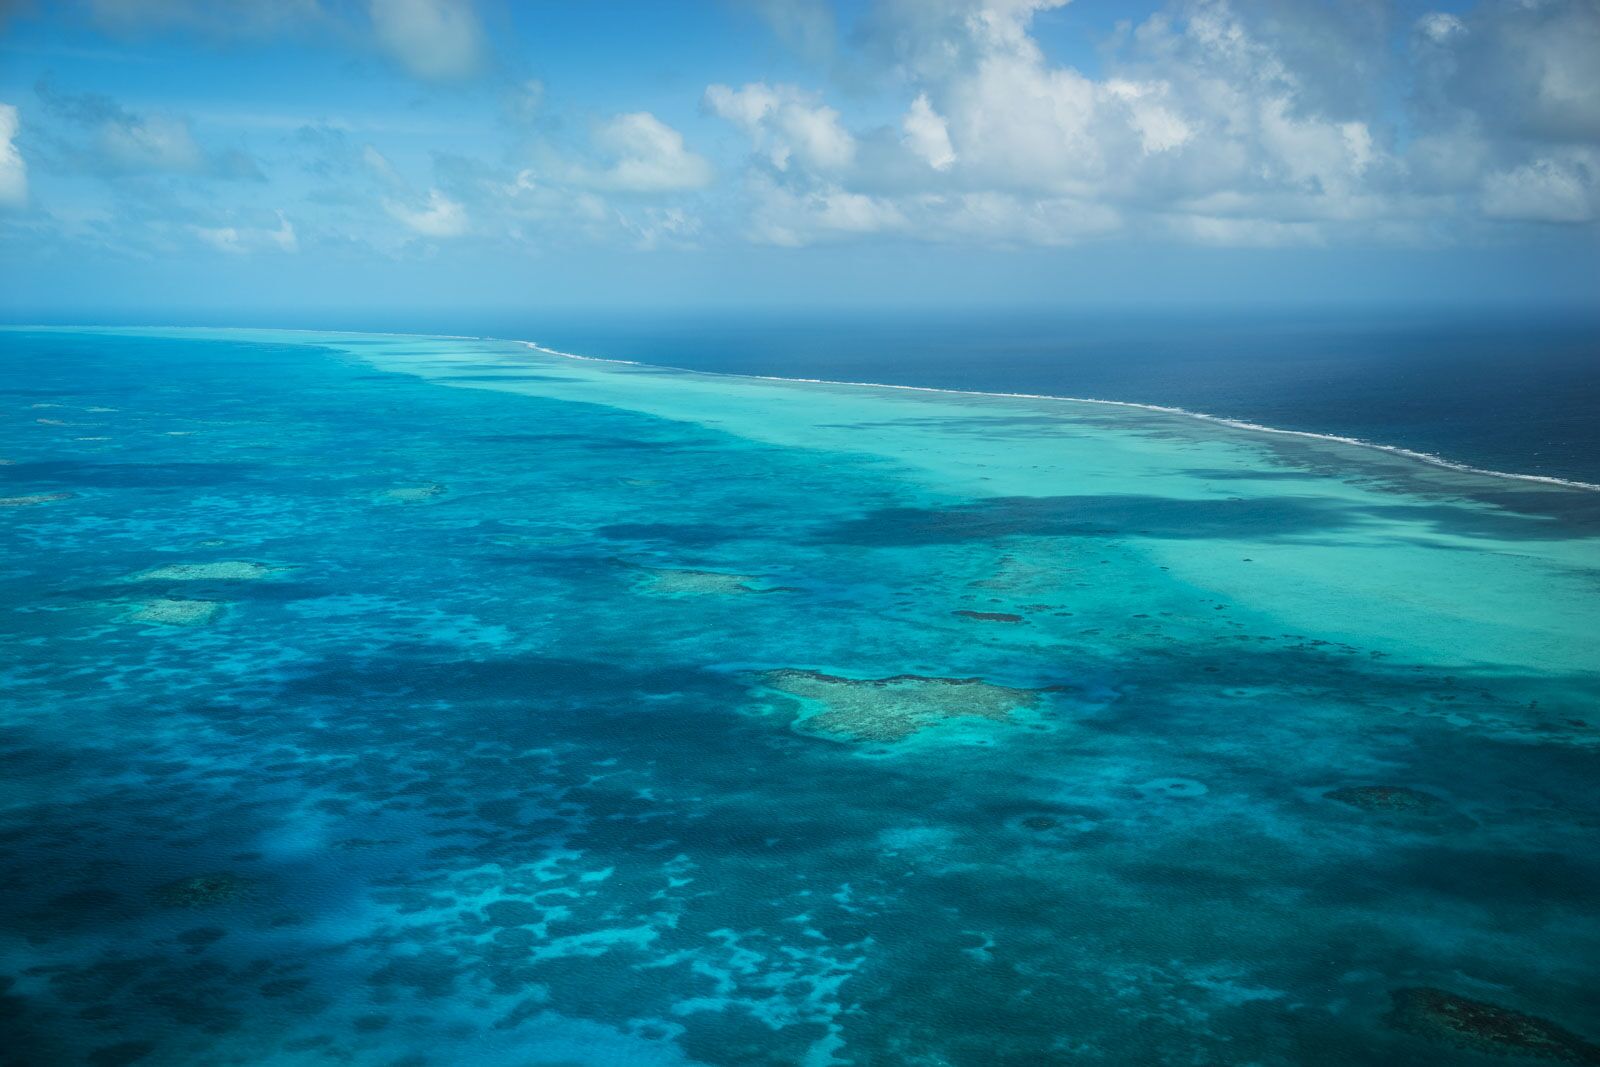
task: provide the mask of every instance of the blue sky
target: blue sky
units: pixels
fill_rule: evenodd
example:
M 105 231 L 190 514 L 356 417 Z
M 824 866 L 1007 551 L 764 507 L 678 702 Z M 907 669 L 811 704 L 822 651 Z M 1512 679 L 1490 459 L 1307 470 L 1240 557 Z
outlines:
M 1304 0 L 1172 0 L 1168 3 L 1026 0 L 737 0 L 694 3 L 261 0 L 234 6 L 186 0 L 0 4 L 0 312 L 11 319 L 151 316 L 317 323 L 429 309 L 451 314 L 568 309 L 1227 305 L 1325 303 L 1594 306 L 1600 261 L 1600 5 L 1593 0 L 1493 0 L 1441 3 Z

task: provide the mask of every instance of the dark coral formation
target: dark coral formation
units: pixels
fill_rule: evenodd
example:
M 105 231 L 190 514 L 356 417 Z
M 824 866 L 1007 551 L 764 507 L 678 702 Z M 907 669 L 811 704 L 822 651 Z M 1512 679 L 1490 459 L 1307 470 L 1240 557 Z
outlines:
M 163 906 L 194 908 L 233 902 L 247 898 L 253 893 L 254 885 L 250 880 L 228 872 L 215 872 L 169 882 L 156 890 L 156 898 Z
M 976 621 L 981 621 L 1007 623 L 1021 623 L 1025 621 L 1022 616 L 1016 614 L 1000 612 L 988 612 L 960 609 L 952 612 L 954 615 Z
M 1391 813 L 1398 812 L 1426 812 L 1438 809 L 1442 803 L 1439 798 L 1431 794 L 1401 786 L 1381 785 L 1343 787 L 1323 794 L 1327 798 L 1369 812 Z
M 1600 1064 L 1600 1048 L 1549 1020 L 1430 987 L 1410 987 L 1392 991 L 1393 1007 L 1385 1019 L 1391 1026 L 1424 1037 L 1466 1048 L 1501 1055 L 1515 1055 L 1578 1064 Z

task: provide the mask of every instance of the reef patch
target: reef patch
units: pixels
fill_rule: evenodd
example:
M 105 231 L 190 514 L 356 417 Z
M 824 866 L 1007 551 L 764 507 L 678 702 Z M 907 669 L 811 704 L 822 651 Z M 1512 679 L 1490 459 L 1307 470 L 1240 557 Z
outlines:
M 214 601 L 168 598 L 158 598 L 139 603 L 128 614 L 129 621 L 170 626 L 197 626 L 209 623 L 221 612 L 223 605 Z
M 1402 786 L 1384 785 L 1369 785 L 1344 787 L 1324 793 L 1325 798 L 1368 812 L 1379 813 L 1423 813 L 1438 810 L 1444 803 L 1437 797 L 1428 793 Z
M 1026 621 L 1022 616 L 1013 613 L 976 611 L 967 609 L 959 609 L 952 612 L 956 616 L 975 621 L 992 622 L 1012 624 L 1022 623 Z
M 749 584 L 757 580 L 750 576 L 730 573 L 687 569 L 651 569 L 643 583 L 645 591 L 658 595 L 743 595 L 760 591 Z
M 0 507 L 23 507 L 55 502 L 71 499 L 74 494 L 66 492 L 38 494 L 10 497 L 0 497 Z
M 1600 1064 L 1600 1048 L 1552 1021 L 1430 987 L 1411 987 L 1391 991 L 1392 1009 L 1384 1019 L 1389 1025 L 1418 1036 L 1493 1054 L 1522 1056 L 1578 1064 Z
M 436 483 L 428 483 L 422 485 L 391 488 L 380 494 L 380 499 L 387 502 L 402 503 L 421 503 L 441 495 L 446 491 L 445 487 Z
M 231 872 L 214 872 L 168 882 L 155 890 L 155 898 L 162 906 L 177 908 L 197 908 L 236 902 L 253 896 L 256 889 L 255 882 Z
M 1036 707 L 1042 691 L 996 685 L 979 678 L 947 678 L 907 674 L 881 678 L 855 679 L 809 670 L 785 668 L 764 673 L 762 680 L 769 688 L 819 705 L 823 709 L 801 719 L 797 727 L 807 732 L 865 742 L 898 742 L 947 720 L 966 718 L 1005 723 L 1015 711 Z
M 270 576 L 274 571 L 273 567 L 258 562 L 246 561 L 213 561 L 215 562 L 169 564 L 153 568 L 133 576 L 132 581 L 231 581 L 258 580 Z

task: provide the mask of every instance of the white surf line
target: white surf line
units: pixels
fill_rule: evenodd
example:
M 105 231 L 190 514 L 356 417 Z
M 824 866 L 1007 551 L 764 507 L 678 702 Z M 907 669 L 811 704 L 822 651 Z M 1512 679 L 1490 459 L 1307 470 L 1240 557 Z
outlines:
M 706 371 L 616 358 L 587 356 L 551 348 L 532 341 L 476 335 L 453 335 L 273 327 L 120 326 L 78 326 L 2 324 L 0 330 L 69 332 L 83 329 L 128 332 L 142 330 L 167 330 L 197 332 L 239 332 L 298 333 L 330 336 L 403 338 L 476 341 L 518 344 L 549 355 L 580 361 L 642 367 L 708 376 L 794 383 L 887 389 L 954 395 L 1061 401 L 1136 409 L 1183 416 L 1249 431 L 1333 442 L 1384 452 L 1447 470 L 1508 480 L 1529 482 L 1588 492 L 1600 492 L 1600 484 L 1564 478 L 1480 468 L 1433 454 L 1347 436 L 1274 427 L 1178 407 L 1138 402 L 1039 394 L 976 391 L 897 384 Z
M 575 360 L 652 368 L 695 374 L 753 380 L 885 389 L 953 395 L 1060 401 L 1135 409 L 1182 416 L 1248 431 L 1334 442 L 1379 451 L 1453 471 L 1516 481 L 1524 481 L 1590 492 L 1600 492 L 1600 484 L 1551 476 L 1510 472 L 1472 466 L 1429 453 L 1347 436 L 1275 427 L 1179 407 L 1148 403 L 1055 395 L 967 390 L 899 384 L 706 371 L 629 360 L 581 355 L 550 348 L 531 341 L 511 339 L 516 343 L 546 354 Z M 486 337 L 478 339 L 487 341 L 506 340 Z

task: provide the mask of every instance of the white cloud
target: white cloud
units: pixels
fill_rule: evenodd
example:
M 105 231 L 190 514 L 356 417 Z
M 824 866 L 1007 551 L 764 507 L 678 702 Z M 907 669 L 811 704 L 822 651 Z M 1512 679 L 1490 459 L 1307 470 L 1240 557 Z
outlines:
M 216 250 L 232 254 L 241 255 L 261 250 L 274 250 L 291 254 L 300 250 L 295 229 L 280 211 L 277 216 L 279 223 L 277 228 L 204 227 L 196 226 L 191 228 L 196 237 Z
M 839 112 L 818 102 L 815 96 L 793 86 L 750 83 L 737 90 L 721 84 L 709 86 L 703 100 L 711 111 L 749 133 L 756 150 L 764 154 L 778 170 L 788 169 L 792 158 L 811 168 L 836 171 L 850 165 L 857 149 L 854 137 L 842 127 Z
M 957 158 L 950 141 L 946 121 L 932 107 L 926 94 L 922 93 L 915 98 L 902 121 L 907 146 L 936 171 L 948 170 Z
M 1465 25 L 1460 18 L 1452 14 L 1439 12 L 1423 15 L 1417 22 L 1417 29 L 1433 42 L 1443 42 L 1456 35 L 1465 32 Z
M 899 228 L 925 238 L 1060 244 L 1138 224 L 1171 235 L 1168 215 L 1189 211 L 1192 200 L 1228 194 L 1229 215 L 1352 220 L 1374 212 L 1365 184 L 1393 165 L 1367 122 L 1319 113 L 1303 83 L 1270 41 L 1255 36 L 1224 0 L 1180 0 L 1174 13 L 1156 15 L 1128 33 L 1125 48 L 1109 56 L 1110 75 L 1101 80 L 1051 60 L 1030 30 L 1033 16 L 1065 0 L 884 0 L 869 23 L 911 94 L 897 143 L 886 150 L 877 134 L 854 138 L 819 97 L 792 86 L 708 87 L 707 108 L 746 131 L 792 200 L 779 212 L 768 192 L 758 209 L 772 225 L 757 231 L 804 242 L 803 226 L 831 232 L 851 229 L 831 224 L 840 216 L 817 207 L 858 193 L 895 210 Z M 1206 222 L 1181 231 L 1207 241 L 1244 228 Z M 799 115 L 830 135 L 806 139 Z M 818 143 L 848 146 L 848 150 L 818 151 Z
M 1193 138 L 1193 129 L 1165 102 L 1170 92 L 1170 85 L 1165 82 L 1140 82 L 1112 79 L 1105 82 L 1104 91 L 1110 99 L 1122 102 L 1127 108 L 1128 120 L 1139 136 L 1142 151 L 1148 155 L 1172 150 L 1180 147 Z
M 1591 144 L 1600 138 L 1600 4 L 1587 0 L 1531 0 L 1527 2 L 1484 2 L 1451 23 L 1444 32 L 1436 32 L 1442 24 L 1423 20 L 1420 48 L 1420 92 L 1442 122 L 1458 121 L 1466 113 L 1489 135 L 1507 141 L 1519 139 Z
M 805 191 L 796 191 L 765 175 L 753 175 L 750 182 L 754 208 L 749 234 L 757 242 L 793 247 L 826 240 L 906 229 L 907 220 L 898 206 L 887 199 L 849 191 L 837 185 L 828 185 Z
M 1482 205 L 1485 215 L 1497 219 L 1558 223 L 1580 223 L 1594 220 L 1600 196 L 1600 153 L 1588 153 L 1563 159 L 1541 158 L 1508 171 L 1489 174 L 1484 183 Z
M 966 193 L 955 201 L 953 209 L 930 221 L 941 231 L 938 235 L 950 239 L 1057 246 L 1070 245 L 1114 233 L 1123 227 L 1124 221 L 1118 209 L 1103 203 L 1070 197 L 1036 198 L 996 192 Z
M 648 112 L 636 112 L 617 116 L 599 127 L 594 134 L 594 143 L 614 161 L 608 169 L 590 176 L 588 180 L 598 186 L 629 192 L 659 192 L 702 188 L 714 179 L 714 169 L 706 159 L 688 150 L 681 134 Z
M 469 221 L 464 205 L 446 196 L 437 188 L 432 188 L 429 193 L 425 206 L 414 207 L 394 200 L 385 200 L 385 207 L 390 215 L 412 230 L 426 237 L 447 238 L 459 236 L 467 232 Z
M 370 15 L 380 46 L 414 75 L 423 79 L 439 81 L 462 79 L 478 72 L 483 64 L 484 34 L 469 0 L 370 0 Z
M 27 200 L 27 174 L 25 162 L 13 140 L 21 128 L 17 108 L 9 104 L 0 104 L 0 205 L 17 206 L 25 204 Z

